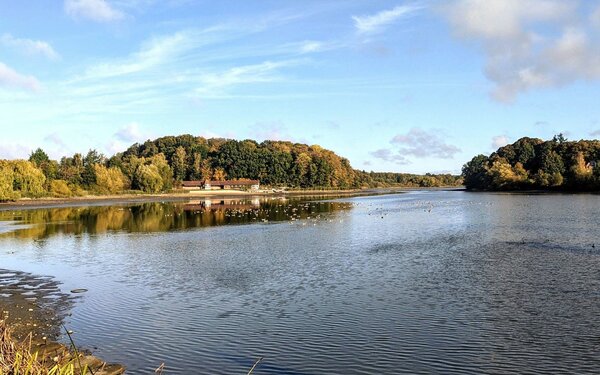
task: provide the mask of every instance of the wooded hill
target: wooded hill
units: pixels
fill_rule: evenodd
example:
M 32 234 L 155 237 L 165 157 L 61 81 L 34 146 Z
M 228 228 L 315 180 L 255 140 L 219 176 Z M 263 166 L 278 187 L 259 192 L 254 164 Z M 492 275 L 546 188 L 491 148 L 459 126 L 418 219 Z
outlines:
M 261 143 L 251 140 L 241 141 L 217 138 L 208 139 L 189 135 L 163 137 L 130 146 L 126 151 L 108 158 L 94 150 L 90 150 L 86 155 L 76 154 L 71 157 L 64 157 L 59 161 L 51 160 L 43 150 L 38 149 L 31 154 L 29 160 L 0 161 L 0 200 L 13 200 L 22 197 L 40 197 L 44 196 L 67 197 L 88 194 L 116 194 L 129 191 L 139 191 L 151 193 L 166 192 L 178 187 L 181 181 L 190 180 L 259 179 L 262 185 L 296 188 L 318 188 L 339 189 L 392 186 L 429 186 L 456 185 L 460 183 L 459 176 L 429 174 L 424 176 L 407 174 L 366 172 L 353 169 L 348 160 L 319 146 L 280 141 L 265 141 Z
M 462 170 L 465 185 L 467 189 L 492 190 L 522 190 L 526 189 L 575 190 L 587 191 L 600 189 L 600 141 L 594 140 L 567 141 L 560 133 L 551 140 L 546 141 L 536 138 L 523 137 L 514 143 L 500 148 L 489 156 L 481 155 L 476 156 L 469 162 L 465 164 Z

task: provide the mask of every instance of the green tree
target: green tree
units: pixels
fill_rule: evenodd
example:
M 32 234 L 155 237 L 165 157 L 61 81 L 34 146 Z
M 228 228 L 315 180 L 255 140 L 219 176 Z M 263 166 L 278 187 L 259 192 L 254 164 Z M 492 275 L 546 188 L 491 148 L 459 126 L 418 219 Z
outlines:
M 484 189 L 488 187 L 489 179 L 487 166 L 488 164 L 488 158 L 484 155 L 481 154 L 476 156 L 470 161 L 463 166 L 462 171 L 462 175 L 466 189 Z
M 83 186 L 90 187 L 96 184 L 96 179 L 95 166 L 98 164 L 102 165 L 106 163 L 106 159 L 104 155 L 95 150 L 90 150 L 87 154 L 83 159 L 83 169 L 81 173 L 81 179 Z
M 49 156 L 40 148 L 38 148 L 30 154 L 29 161 L 33 163 L 38 167 L 45 163 L 49 162 L 50 160 Z

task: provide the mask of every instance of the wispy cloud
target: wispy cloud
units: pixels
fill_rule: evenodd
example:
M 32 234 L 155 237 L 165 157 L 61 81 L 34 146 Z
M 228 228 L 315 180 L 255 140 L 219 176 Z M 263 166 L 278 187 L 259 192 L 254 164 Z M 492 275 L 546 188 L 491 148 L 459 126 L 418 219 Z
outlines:
M 310 53 L 322 51 L 326 45 L 322 42 L 316 41 L 306 41 L 302 43 L 301 48 L 300 48 L 302 53 Z
M 215 94 L 219 94 L 225 89 L 229 87 L 246 84 L 267 83 L 281 80 L 280 69 L 300 64 L 302 60 L 286 60 L 282 61 L 266 61 L 261 63 L 234 67 L 222 72 L 201 75 L 198 79 L 201 85 L 196 90 L 197 94 L 211 95 Z
M 371 34 L 381 32 L 389 25 L 401 19 L 413 15 L 422 8 L 421 6 L 411 5 L 404 5 L 402 6 L 397 6 L 392 9 L 381 11 L 373 15 L 357 16 L 352 16 L 356 30 L 361 34 Z
M 394 163 L 400 165 L 405 165 L 410 164 L 410 161 L 404 156 L 397 151 L 388 148 L 384 148 L 368 153 L 374 157 L 385 161 Z
M 143 140 L 144 136 L 141 131 L 140 126 L 137 122 L 132 122 L 120 128 L 114 135 L 115 138 L 121 141 L 131 143 L 137 142 Z
M 28 39 L 20 38 L 16 38 L 10 34 L 6 33 L 0 37 L 0 43 L 6 47 L 13 48 L 27 55 L 41 55 L 51 60 L 57 60 L 61 57 L 59 55 L 49 43 L 43 41 Z
M 113 134 L 112 138 L 104 148 L 111 154 L 123 151 L 136 142 L 142 142 L 147 139 L 153 138 L 153 135 L 147 132 L 143 131 L 139 123 L 135 122 L 131 122 L 121 127 Z
M 59 133 L 55 132 L 52 133 L 47 135 L 44 139 L 45 142 L 52 144 L 61 148 L 67 148 L 66 144 L 64 140 L 60 135 Z
M 493 150 L 495 150 L 508 144 L 509 140 L 507 136 L 505 135 L 499 135 L 492 137 L 492 139 L 491 146 Z
M 274 122 L 259 122 L 250 127 L 249 132 L 250 137 L 260 142 L 265 140 L 286 141 L 297 141 L 295 137 L 290 134 L 286 126 L 280 121 L 276 121 Z
M 141 72 L 160 65 L 176 57 L 179 52 L 190 47 L 185 43 L 190 40 L 186 32 L 179 32 L 174 34 L 162 37 L 154 38 L 144 43 L 140 50 L 126 58 L 121 60 L 105 62 L 91 66 L 87 69 L 83 79 L 101 79 L 126 75 Z
M 0 159 L 26 159 L 31 151 L 30 148 L 21 144 L 8 143 L 0 142 Z
M 395 145 L 399 146 L 399 150 L 402 154 L 414 156 L 418 158 L 426 158 L 430 157 L 437 158 L 453 158 L 455 154 L 461 151 L 459 148 L 446 142 L 445 140 L 441 138 L 439 131 L 431 130 L 427 131 L 419 128 L 413 128 L 405 134 L 399 134 L 393 137 L 390 142 Z
M 125 17 L 124 13 L 114 8 L 110 3 L 105 0 L 65 0 L 64 5 L 64 9 L 67 14 L 73 18 L 78 19 L 89 19 L 98 22 L 109 22 L 121 20 Z
M 21 89 L 28 91 L 36 92 L 40 90 L 41 86 L 39 82 L 35 77 L 21 74 L 17 72 L 8 66 L 0 62 L 0 87 L 16 88 Z

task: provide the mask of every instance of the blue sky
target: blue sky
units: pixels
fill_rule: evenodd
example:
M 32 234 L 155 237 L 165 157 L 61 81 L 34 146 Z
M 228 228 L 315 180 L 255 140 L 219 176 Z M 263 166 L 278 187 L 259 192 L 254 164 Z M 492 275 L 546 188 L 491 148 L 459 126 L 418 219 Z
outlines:
M 54 159 L 93 148 L 110 155 L 134 143 L 166 135 L 188 134 L 239 139 L 278 139 L 320 145 L 348 158 L 355 168 L 380 171 L 415 172 L 457 172 L 474 154 L 488 153 L 523 136 L 550 138 L 561 131 L 570 139 L 591 139 L 600 135 L 600 1 L 540 0 L 450 0 L 446 1 L 328 0 L 239 0 L 235 1 L 171 0 L 0 0 L 0 158 L 26 158 L 34 148 L 43 147 Z

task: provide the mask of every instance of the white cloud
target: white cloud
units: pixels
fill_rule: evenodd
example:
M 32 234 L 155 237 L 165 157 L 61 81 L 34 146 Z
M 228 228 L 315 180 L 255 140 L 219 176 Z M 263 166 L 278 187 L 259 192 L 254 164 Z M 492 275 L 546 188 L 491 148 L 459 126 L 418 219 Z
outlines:
M 405 134 L 397 134 L 391 141 L 392 144 L 400 146 L 399 150 L 402 155 L 411 155 L 420 158 L 426 158 L 430 157 L 437 158 L 453 158 L 455 154 L 461 151 L 458 147 L 447 143 L 441 138 L 438 131 L 432 130 L 428 131 L 417 128 L 413 128 Z
M 282 79 L 278 74 L 279 69 L 299 64 L 299 60 L 276 61 L 278 62 L 266 61 L 261 63 L 241 66 L 231 68 L 223 72 L 200 75 L 199 79 L 201 87 L 196 90 L 196 93 L 210 96 L 219 95 L 219 91 L 228 87 L 242 84 L 261 83 L 273 82 Z
M 455 0 L 444 6 L 445 11 L 457 33 L 463 36 L 478 39 L 482 38 L 492 40 L 502 39 L 511 41 L 527 37 L 529 33 L 528 26 L 535 22 L 563 20 L 572 16 L 575 9 L 573 1 L 567 0 Z
M 411 163 L 403 155 L 390 149 L 384 149 L 379 149 L 375 151 L 368 153 L 372 156 L 379 159 L 401 165 L 406 165 Z
M 597 47 L 600 36 L 591 25 L 593 21 L 589 19 L 582 19 L 579 14 L 583 12 L 579 2 L 570 0 L 454 0 L 442 6 L 442 12 L 448 19 L 455 33 L 459 38 L 475 41 L 482 47 L 486 58 L 484 73 L 488 79 L 495 84 L 491 94 L 494 99 L 505 102 L 511 102 L 521 93 L 534 89 L 558 87 L 580 80 L 600 80 L 600 51 Z
M 112 138 L 105 147 L 106 151 L 111 155 L 125 150 L 133 144 L 136 143 L 141 143 L 148 139 L 152 138 L 152 134 L 143 132 L 138 122 L 132 122 L 121 127 L 114 133 Z
M 105 0 L 65 0 L 64 5 L 65 12 L 70 16 L 77 19 L 81 18 L 90 19 L 97 22 L 109 22 L 123 19 L 125 15 L 120 11 L 114 8 Z
M 259 122 L 250 127 L 250 137 L 260 142 L 261 141 L 269 140 L 276 141 L 290 141 L 294 142 L 297 141 L 294 137 L 290 135 L 286 126 L 280 121 L 274 122 Z
M 42 55 L 51 60 L 57 60 L 61 57 L 59 55 L 53 48 L 49 43 L 43 41 L 19 38 L 14 37 L 10 34 L 6 33 L 0 37 L 0 43 L 5 46 L 14 48 L 28 55 Z
M 151 39 L 143 44 L 139 51 L 120 61 L 115 61 L 98 64 L 88 68 L 84 77 L 87 79 L 100 79 L 121 76 L 141 72 L 160 65 L 175 57 L 179 52 L 187 47 L 188 35 L 184 32 L 179 32 L 174 34 L 158 38 Z
M 301 46 L 301 52 L 303 53 L 307 53 L 320 52 L 324 47 L 324 43 L 317 41 L 305 41 Z
M 403 17 L 407 17 L 413 14 L 417 11 L 421 9 L 421 7 L 409 5 L 402 6 L 397 6 L 392 9 L 382 11 L 373 15 L 363 16 L 352 16 L 357 32 L 361 34 L 370 34 L 380 32 L 388 25 L 395 22 Z
M 500 135 L 492 137 L 492 141 L 491 145 L 492 149 L 497 150 L 497 149 L 506 145 L 509 143 L 509 140 L 507 136 L 503 135 Z
M 144 140 L 144 136 L 142 132 L 138 123 L 132 122 L 120 128 L 114 135 L 117 139 L 124 142 L 133 143 L 138 142 Z
M 27 159 L 31 151 L 30 148 L 20 144 L 10 143 L 4 143 L 0 142 L 0 159 L 6 159 L 10 160 L 17 159 Z
M 0 87 L 5 87 L 22 89 L 28 91 L 36 92 L 40 90 L 41 86 L 38 80 L 34 77 L 20 74 L 11 68 L 4 64 L 0 62 Z

